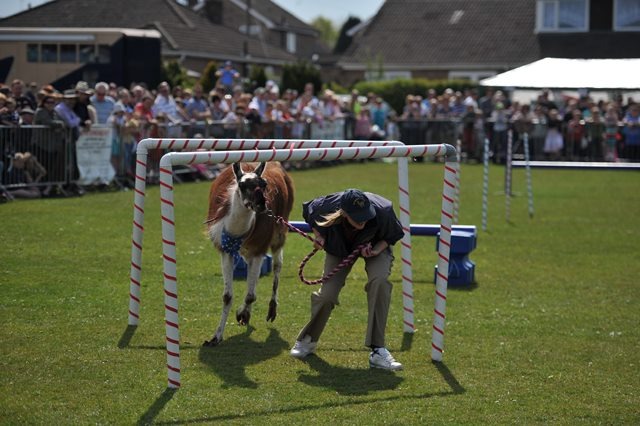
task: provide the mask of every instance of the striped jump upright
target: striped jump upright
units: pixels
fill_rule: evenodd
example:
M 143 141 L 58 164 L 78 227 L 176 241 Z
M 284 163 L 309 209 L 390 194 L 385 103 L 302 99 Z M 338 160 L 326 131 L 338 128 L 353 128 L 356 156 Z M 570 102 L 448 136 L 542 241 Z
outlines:
M 482 209 L 482 230 L 485 231 L 487 230 L 488 201 L 489 185 L 489 139 L 485 137 L 484 142 L 483 165 L 483 186 Z
M 444 349 L 444 336 L 446 313 L 446 304 L 449 270 L 450 257 L 451 237 L 453 222 L 453 215 L 452 214 L 455 203 L 454 199 L 458 180 L 456 179 L 457 169 L 455 163 L 448 157 L 445 163 L 444 180 L 442 198 L 440 232 L 438 250 L 438 260 L 437 265 L 434 316 L 432 336 L 432 345 L 431 356 L 433 361 L 442 361 Z
M 161 163 L 160 170 L 160 192 L 161 208 L 163 255 L 164 296 L 165 310 L 165 322 L 168 380 L 168 388 L 180 388 L 180 358 L 177 277 L 177 268 L 175 234 L 175 221 L 174 212 L 172 167 L 170 163 L 165 165 Z
M 506 163 L 505 172 L 505 216 L 507 221 L 510 221 L 510 213 L 512 190 L 512 154 L 513 138 L 513 134 L 512 130 L 508 130 L 507 147 Z
M 401 269 L 402 283 L 403 311 L 403 332 L 408 333 L 415 333 L 414 310 L 413 285 L 410 224 L 410 205 L 408 171 L 408 160 L 405 156 L 398 159 L 399 201 L 400 221 L 404 231 L 404 235 L 401 241 L 401 257 L 402 265 Z
M 461 140 L 457 138 L 456 151 L 456 160 L 455 164 L 456 176 L 455 174 L 456 182 L 456 187 L 454 200 L 453 213 L 453 224 L 458 224 L 459 220 L 460 193 L 459 191 L 460 183 L 460 169 L 461 165 L 462 151 Z
M 524 133 L 523 138 L 524 149 L 525 157 L 525 167 L 526 179 L 528 198 L 528 205 L 529 215 L 532 219 L 534 215 L 534 206 L 533 197 L 532 182 L 530 162 L 529 142 L 528 137 L 528 133 Z

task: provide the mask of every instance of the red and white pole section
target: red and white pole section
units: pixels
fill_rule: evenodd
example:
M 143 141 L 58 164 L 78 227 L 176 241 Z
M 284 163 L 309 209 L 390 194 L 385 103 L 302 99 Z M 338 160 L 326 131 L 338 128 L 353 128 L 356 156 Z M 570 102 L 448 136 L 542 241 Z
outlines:
M 512 190 L 512 156 L 513 134 L 512 130 L 508 130 L 507 147 L 506 165 L 505 172 L 505 216 L 507 221 L 511 220 L 510 219 L 510 210 Z
M 450 257 L 451 235 L 453 222 L 453 210 L 455 202 L 454 199 L 456 191 L 456 180 L 457 169 L 455 163 L 455 155 L 447 156 L 445 164 L 444 180 L 442 198 L 440 235 L 439 237 L 437 271 L 436 276 L 436 285 L 431 357 L 435 361 L 442 361 L 444 349 L 444 337 L 446 314 L 446 306 L 447 292 Z
M 128 325 L 134 326 L 138 325 L 139 319 L 142 257 L 144 226 L 144 209 L 145 201 L 147 161 L 148 153 L 147 149 L 143 146 L 137 148 L 136 160 L 133 211 L 133 226 L 131 246 L 130 287 L 130 295 L 128 315 Z
M 411 246 L 410 219 L 410 202 L 409 191 L 408 168 L 408 157 L 398 158 L 399 204 L 400 216 L 399 218 L 404 231 L 404 235 L 401 241 L 401 262 L 403 313 L 403 333 L 415 333 L 413 286 Z
M 529 148 L 528 133 L 524 133 L 523 137 L 523 141 L 525 154 L 525 168 L 527 185 L 528 199 L 528 203 L 529 215 L 532 219 L 534 215 L 534 206 L 533 197 L 532 182 L 530 162 L 530 155 Z
M 179 335 L 178 300 L 177 283 L 177 268 L 175 234 L 175 222 L 174 211 L 172 166 L 170 161 L 164 161 L 166 157 L 162 157 L 160 164 L 160 188 L 162 231 L 164 291 L 166 343 L 168 378 L 168 388 L 180 388 L 180 358 Z
M 459 220 L 460 190 L 459 192 L 460 182 L 460 174 L 462 151 L 461 140 L 457 138 L 456 151 L 456 160 L 455 164 L 456 174 L 456 186 L 453 210 L 453 224 L 458 224 Z
M 482 230 L 485 231 L 487 230 L 488 201 L 489 183 L 489 139 L 485 137 L 484 142 L 483 165 L 483 187 L 482 210 Z

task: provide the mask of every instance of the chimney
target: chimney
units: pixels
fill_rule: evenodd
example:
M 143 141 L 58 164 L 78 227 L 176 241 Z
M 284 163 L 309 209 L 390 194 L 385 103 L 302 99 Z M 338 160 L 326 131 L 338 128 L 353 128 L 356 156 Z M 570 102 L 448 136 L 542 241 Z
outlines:
M 211 23 L 221 25 L 223 24 L 223 0 L 205 0 L 205 4 L 204 7 L 206 16 Z

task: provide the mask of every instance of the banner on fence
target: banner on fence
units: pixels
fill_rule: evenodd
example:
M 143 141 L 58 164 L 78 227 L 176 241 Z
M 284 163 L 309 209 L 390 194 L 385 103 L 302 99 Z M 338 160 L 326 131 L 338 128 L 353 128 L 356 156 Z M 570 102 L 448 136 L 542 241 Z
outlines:
M 113 128 L 110 126 L 105 126 L 93 125 L 90 130 L 81 132 L 80 136 L 76 144 L 77 163 L 80 176 L 78 183 L 82 185 L 103 184 L 107 184 L 111 182 L 115 176 L 115 171 L 111 163 L 112 137 Z

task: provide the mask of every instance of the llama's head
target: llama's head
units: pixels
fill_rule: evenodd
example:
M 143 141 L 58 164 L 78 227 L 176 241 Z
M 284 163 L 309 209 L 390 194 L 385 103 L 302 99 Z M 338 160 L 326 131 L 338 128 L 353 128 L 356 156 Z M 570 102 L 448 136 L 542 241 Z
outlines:
M 242 202 L 245 207 L 259 213 L 266 211 L 266 200 L 264 192 L 267 186 L 267 181 L 261 177 L 267 163 L 262 162 L 251 172 L 243 173 L 240 163 L 233 163 L 233 169 L 238 186 L 237 191 Z

